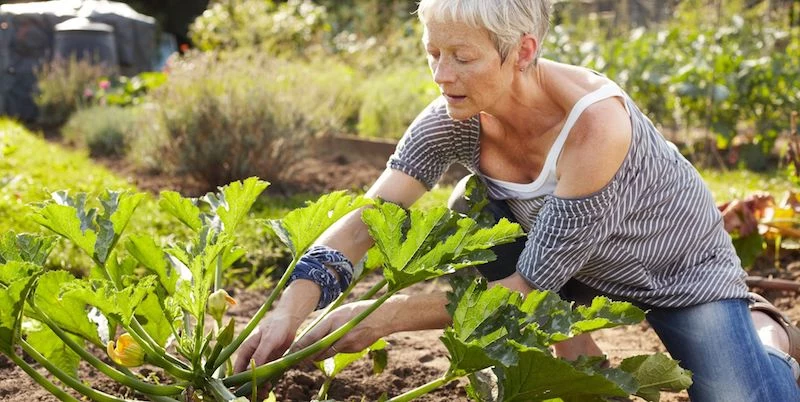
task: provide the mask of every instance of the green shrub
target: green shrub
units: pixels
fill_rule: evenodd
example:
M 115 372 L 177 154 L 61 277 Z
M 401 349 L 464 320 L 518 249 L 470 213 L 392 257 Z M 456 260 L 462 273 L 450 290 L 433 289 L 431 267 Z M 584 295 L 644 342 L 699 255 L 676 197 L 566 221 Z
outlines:
M 423 109 L 427 105 L 437 97 L 439 93 L 437 86 L 432 80 L 428 71 L 424 68 L 407 67 L 389 71 L 382 74 L 375 74 L 362 84 L 360 90 L 363 97 L 363 101 L 359 115 L 358 131 L 359 135 L 370 137 L 400 138 L 408 126 Z
M 58 126 L 66 122 L 69 118 L 78 108 L 88 104 L 93 95 L 92 88 L 99 79 L 113 74 L 113 70 L 105 66 L 92 64 L 88 61 L 72 58 L 68 60 L 57 59 L 50 63 L 44 64 L 40 70 L 36 72 L 39 90 L 34 100 L 39 109 L 38 122 L 46 126 Z
M 167 84 L 151 93 L 161 122 L 151 118 L 153 132 L 143 135 L 157 146 L 149 152 L 158 156 L 167 168 L 177 173 L 189 174 L 207 183 L 210 187 L 254 175 L 276 182 L 286 179 L 292 165 L 302 158 L 315 135 L 333 131 L 337 114 L 330 110 L 337 102 L 335 85 L 346 85 L 346 80 L 336 81 L 329 75 L 329 93 L 322 87 L 316 87 L 314 73 L 324 74 L 331 69 L 318 68 L 312 73 L 308 67 L 257 55 L 195 53 L 178 62 L 172 69 Z M 140 156 L 143 152 L 140 147 L 137 152 Z
M 131 132 L 135 134 L 128 137 L 128 149 L 125 158 L 139 170 L 145 173 L 157 174 L 171 171 L 170 166 L 166 165 L 161 153 L 165 151 L 169 138 L 161 113 L 161 108 L 156 102 L 149 102 L 138 106 L 139 111 Z
M 102 78 L 92 86 L 90 90 L 92 94 L 90 99 L 92 104 L 124 107 L 138 105 L 145 101 L 147 93 L 164 84 L 167 78 L 167 73 L 163 72 L 143 72 L 132 77 L 121 76 L 114 78 Z
M 308 0 L 290 0 L 284 3 L 276 4 L 270 0 L 229 0 L 214 3 L 190 25 L 189 35 L 196 46 L 203 51 L 256 47 L 266 50 L 273 54 L 292 55 L 302 54 L 311 47 L 322 44 L 322 39 L 330 28 L 326 21 L 327 15 L 324 7 L 319 6 Z
M 78 111 L 72 116 L 62 129 L 62 135 L 69 142 L 76 145 L 87 147 L 91 157 L 120 157 L 125 155 L 128 148 L 128 137 L 132 135 L 135 126 L 137 122 L 137 109 L 112 106 L 93 106 Z

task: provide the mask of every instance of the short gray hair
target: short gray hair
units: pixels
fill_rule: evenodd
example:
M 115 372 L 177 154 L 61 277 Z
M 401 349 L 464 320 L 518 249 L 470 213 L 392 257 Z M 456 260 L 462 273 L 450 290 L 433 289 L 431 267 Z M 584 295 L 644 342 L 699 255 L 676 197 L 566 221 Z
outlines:
M 420 20 L 424 23 L 431 20 L 438 20 L 460 22 L 476 28 L 486 29 L 500 54 L 501 60 L 505 61 L 511 51 L 518 45 L 523 34 L 530 34 L 536 38 L 538 46 L 536 58 L 541 54 L 542 43 L 549 29 L 550 21 L 551 0 L 421 0 L 417 10 Z

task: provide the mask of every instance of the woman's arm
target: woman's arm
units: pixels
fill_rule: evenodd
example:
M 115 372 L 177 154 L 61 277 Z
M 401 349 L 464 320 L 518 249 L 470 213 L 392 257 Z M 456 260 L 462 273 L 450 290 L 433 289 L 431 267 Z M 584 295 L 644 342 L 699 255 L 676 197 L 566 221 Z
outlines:
M 317 306 L 321 294 L 319 285 L 309 280 L 300 279 L 291 283 L 284 291 L 275 307 L 260 324 L 258 328 L 242 345 L 238 353 L 234 368 L 237 373 L 246 370 L 252 358 L 258 366 L 279 357 L 290 346 L 296 332 L 305 319 Z M 359 261 L 366 253 L 373 243 L 366 226 L 361 219 L 361 209 L 344 217 L 322 234 L 315 244 L 328 246 L 341 252 L 351 261 Z M 426 190 L 424 185 L 410 176 L 396 170 L 386 169 L 368 191 L 367 196 L 397 203 L 402 206 L 407 207 L 414 203 Z
M 366 253 L 373 243 L 366 226 L 361 219 L 361 210 L 357 210 L 344 217 L 322 234 L 315 244 L 328 246 L 341 252 L 352 262 L 359 261 Z M 386 169 L 366 193 L 366 197 L 389 201 L 408 208 L 425 193 L 426 189 L 422 183 L 407 174 L 391 169 Z

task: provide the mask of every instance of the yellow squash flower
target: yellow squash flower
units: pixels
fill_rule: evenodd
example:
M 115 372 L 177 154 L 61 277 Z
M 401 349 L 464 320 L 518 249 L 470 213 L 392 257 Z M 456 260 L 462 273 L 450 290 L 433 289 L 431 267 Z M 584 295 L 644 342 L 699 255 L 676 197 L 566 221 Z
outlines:
M 140 366 L 144 363 L 145 353 L 141 346 L 136 342 L 130 334 L 126 333 L 117 338 L 116 348 L 113 341 L 109 341 L 107 345 L 107 352 L 110 358 L 116 363 L 125 367 L 135 367 Z

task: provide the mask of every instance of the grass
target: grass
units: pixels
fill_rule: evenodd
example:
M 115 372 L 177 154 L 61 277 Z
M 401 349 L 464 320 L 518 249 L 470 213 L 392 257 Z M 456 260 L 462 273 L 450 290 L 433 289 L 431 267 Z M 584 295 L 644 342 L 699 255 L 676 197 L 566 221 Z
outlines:
M 728 201 L 735 198 L 743 198 L 755 192 L 767 192 L 773 195 L 776 199 L 780 199 L 784 193 L 792 189 L 798 190 L 784 171 L 755 172 L 744 170 L 736 170 L 724 171 L 709 169 L 701 169 L 700 173 L 709 187 L 717 202 L 721 202 Z
M 14 121 L 0 118 L 0 212 L 0 233 L 13 232 L 46 233 L 44 229 L 29 218 L 35 204 L 49 200 L 52 192 L 66 189 L 71 195 L 81 192 L 89 193 L 91 199 L 109 189 L 123 191 L 142 192 L 133 185 L 90 159 L 87 152 L 74 150 L 46 141 L 41 135 L 32 133 Z M 138 208 L 126 230 L 126 234 L 143 234 L 169 242 L 184 238 L 189 232 L 176 219 L 160 210 L 157 203 L 158 197 L 147 192 L 145 198 Z M 247 257 L 251 264 L 274 264 L 282 259 L 282 254 L 270 232 L 256 219 L 250 219 L 241 225 L 239 243 L 244 249 L 253 251 Z M 51 255 L 48 265 L 77 273 L 85 273 L 92 262 L 76 247 L 61 242 Z M 283 199 L 262 197 L 252 211 L 252 218 L 278 218 L 312 196 Z M 96 203 L 89 206 L 99 208 Z M 264 266 L 253 269 L 260 271 Z

